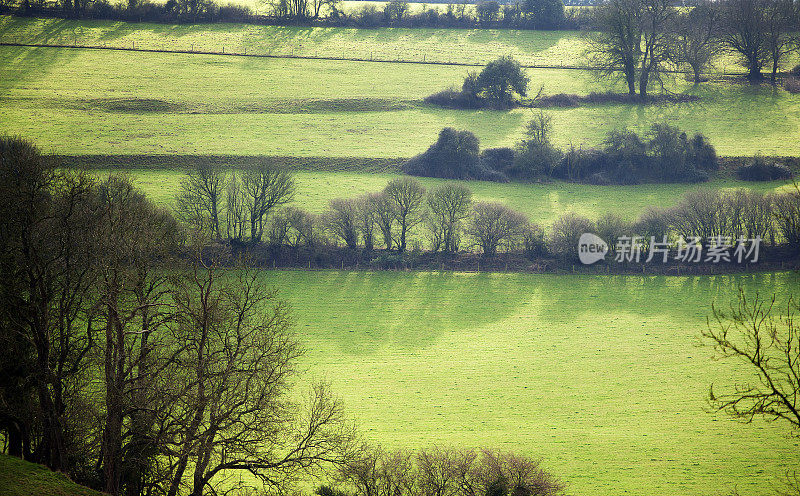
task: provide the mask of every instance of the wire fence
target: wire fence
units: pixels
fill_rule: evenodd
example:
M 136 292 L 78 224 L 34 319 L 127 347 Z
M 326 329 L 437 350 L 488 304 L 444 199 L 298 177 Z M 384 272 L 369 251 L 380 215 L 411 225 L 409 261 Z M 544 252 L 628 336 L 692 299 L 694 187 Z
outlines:
M 35 42 L 22 36 L 0 34 L 0 46 L 84 49 L 228 56 L 343 61 L 441 65 L 483 67 L 504 52 L 489 48 L 482 50 L 471 50 L 466 54 L 426 47 L 418 50 L 384 48 L 376 50 L 372 47 L 350 46 L 336 50 L 328 47 L 320 48 L 316 43 L 270 44 L 244 43 L 240 40 L 233 40 L 229 43 L 196 43 L 178 39 L 122 39 L 110 40 L 86 39 L 79 36 L 60 35 L 50 36 L 39 36 Z M 538 56 L 534 54 L 514 55 L 524 68 L 540 69 L 595 70 L 588 61 L 576 60 L 555 62 L 552 57 Z M 742 75 L 746 73 L 740 68 L 723 66 L 708 74 L 713 75 Z M 668 72 L 682 73 L 685 71 L 673 70 Z

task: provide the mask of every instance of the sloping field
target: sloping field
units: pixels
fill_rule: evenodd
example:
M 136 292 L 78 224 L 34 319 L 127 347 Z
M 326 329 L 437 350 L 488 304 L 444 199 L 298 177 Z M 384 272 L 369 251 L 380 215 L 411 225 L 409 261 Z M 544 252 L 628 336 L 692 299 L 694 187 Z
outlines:
M 0 16 L 0 41 L 48 44 L 71 44 L 116 47 L 178 50 L 221 51 L 224 46 L 227 52 L 279 55 L 340 57 L 349 58 L 452 62 L 483 64 L 501 55 L 512 55 L 527 65 L 548 65 L 573 64 L 581 58 L 584 45 L 577 31 L 543 31 L 383 28 L 373 29 L 243 25 L 239 24 L 175 25 L 146 23 L 132 24 L 110 21 L 72 21 L 57 19 L 34 19 Z
M 772 494 L 785 470 L 800 465 L 799 441 L 787 439 L 788 425 L 759 421 L 746 425 L 704 411 L 710 382 L 723 386 L 744 378 L 728 363 L 710 361 L 710 349 L 698 347 L 698 337 L 713 302 L 723 306 L 735 298 L 737 287 L 785 296 L 800 283 L 796 274 L 696 277 L 543 276 L 518 274 L 394 273 L 287 271 L 266 274 L 293 306 L 298 330 L 308 351 L 305 359 L 311 374 L 330 380 L 369 438 L 391 448 L 442 445 L 487 446 L 520 451 L 543 459 L 543 467 L 568 481 L 568 493 L 575 496 L 648 495 L 706 496 L 727 494 L 736 487 L 743 496 Z
M 426 149 L 445 125 L 475 132 L 484 147 L 511 146 L 520 139 L 532 111 L 462 111 L 436 108 L 420 103 L 423 97 L 460 81 L 466 72 L 465 67 L 151 53 L 74 49 L 0 47 L 0 132 L 23 135 L 36 141 L 49 154 L 220 154 L 357 157 L 410 157 Z M 675 85 L 702 97 L 698 102 L 664 106 L 597 105 L 568 109 L 552 109 L 555 142 L 562 146 L 596 146 L 610 129 L 626 126 L 644 131 L 654 122 L 663 121 L 707 134 L 721 155 L 800 155 L 800 96 L 769 88 L 711 83 L 694 89 Z M 529 71 L 534 89 L 543 84 L 545 93 L 581 93 L 609 88 L 583 71 L 550 69 Z

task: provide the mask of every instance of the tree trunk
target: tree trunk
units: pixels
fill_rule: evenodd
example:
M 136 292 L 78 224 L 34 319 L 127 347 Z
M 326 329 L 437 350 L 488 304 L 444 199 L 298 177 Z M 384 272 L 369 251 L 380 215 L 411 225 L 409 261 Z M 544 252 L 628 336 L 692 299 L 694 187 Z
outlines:
M 778 61 L 777 57 L 773 57 L 773 62 L 771 76 L 771 83 L 773 86 L 776 84 L 776 80 L 778 69 Z
M 751 57 L 749 61 L 749 70 L 747 78 L 751 81 L 760 81 L 763 79 L 763 75 L 761 72 L 761 68 L 758 62 L 755 57 Z
M 103 472 L 105 480 L 104 491 L 114 496 L 120 494 L 123 413 L 121 384 L 124 371 L 124 336 L 121 323 L 116 313 L 116 297 L 112 295 L 107 309 L 106 342 L 104 357 L 106 388 L 106 419 L 104 428 L 102 449 L 103 461 Z

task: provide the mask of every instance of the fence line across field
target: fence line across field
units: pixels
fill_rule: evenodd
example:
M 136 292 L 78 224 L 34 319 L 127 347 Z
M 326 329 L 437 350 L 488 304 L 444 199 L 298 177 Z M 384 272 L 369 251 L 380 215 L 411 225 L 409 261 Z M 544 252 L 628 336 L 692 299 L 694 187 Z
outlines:
M 0 46 L 11 46 L 37 48 L 59 48 L 126 51 L 144 52 L 251 57 L 364 62 L 483 67 L 499 55 L 492 54 L 478 60 L 458 60 L 449 55 L 445 56 L 429 52 L 403 52 L 399 49 L 393 51 L 393 56 L 387 56 L 385 52 L 377 53 L 373 51 L 365 52 L 360 55 L 347 55 L 343 52 L 339 53 L 332 52 L 326 53 L 322 50 L 314 50 L 306 54 L 304 44 L 275 47 L 250 47 L 233 43 L 229 45 L 202 45 L 194 43 L 168 42 L 138 42 L 134 39 L 124 43 L 114 43 L 82 40 L 76 36 L 60 36 L 47 38 L 40 42 L 27 41 L 23 37 L 0 35 Z M 594 69 L 588 64 L 566 63 L 562 60 L 557 63 L 537 62 L 535 58 L 524 58 L 519 62 L 523 68 L 534 69 L 557 69 L 590 71 Z M 726 66 L 708 75 L 743 75 L 747 72 L 740 70 L 729 70 Z M 666 72 L 683 73 L 686 71 L 671 70 Z

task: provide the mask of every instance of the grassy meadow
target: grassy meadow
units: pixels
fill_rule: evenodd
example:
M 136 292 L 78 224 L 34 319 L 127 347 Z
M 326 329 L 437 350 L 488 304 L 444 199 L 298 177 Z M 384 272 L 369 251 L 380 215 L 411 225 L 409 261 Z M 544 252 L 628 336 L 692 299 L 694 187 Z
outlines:
M 434 445 L 493 446 L 543 458 L 543 467 L 567 481 L 569 495 L 723 495 L 735 488 L 743 495 L 769 494 L 786 468 L 800 465 L 799 441 L 787 439 L 788 426 L 759 420 L 747 425 L 705 411 L 709 384 L 728 385 L 741 377 L 730 363 L 710 361 L 710 350 L 697 345 L 712 302 L 725 307 L 736 296 L 737 286 L 782 297 L 799 286 L 798 275 L 789 273 L 706 277 L 565 276 L 510 274 L 278 271 L 264 275 L 292 305 L 298 332 L 307 350 L 305 361 L 312 376 L 328 379 L 369 438 L 389 447 L 413 447 Z
M 73 21 L 58 19 L 35 19 L 0 16 L 0 39 L 7 41 L 21 41 L 46 44 L 67 44 L 154 49 L 211 51 L 220 52 L 224 46 L 227 52 L 299 56 L 401 60 L 426 61 L 484 64 L 501 55 L 512 55 L 526 65 L 550 65 L 573 64 L 583 59 L 584 42 L 577 31 L 539 31 L 521 30 L 383 28 L 371 29 L 286 26 L 265 26 L 236 24 L 170 25 L 151 23 L 132 24 L 112 21 Z
M 24 135 L 34 140 L 47 152 L 63 154 L 204 154 L 387 157 L 410 157 L 428 148 L 443 126 L 474 131 L 484 147 L 512 146 L 521 138 L 532 111 L 465 111 L 437 108 L 420 102 L 426 95 L 461 82 L 468 68 L 455 66 L 239 57 L 0 46 L 0 132 Z M 700 101 L 685 104 L 640 106 L 604 104 L 546 111 L 553 117 L 554 141 L 560 145 L 590 146 L 598 144 L 609 130 L 626 126 L 644 132 L 652 122 L 663 121 L 706 134 L 721 155 L 800 155 L 800 97 L 775 88 L 716 83 L 692 87 L 675 80 L 672 90 L 698 94 Z M 531 88 L 544 87 L 544 94 L 600 92 L 610 87 L 586 71 L 554 69 L 530 69 Z M 31 21 L 2 18 L 5 33 L 50 27 L 53 34 L 84 26 L 62 20 Z M 341 44 L 340 37 L 365 32 L 371 46 L 383 45 L 373 37 L 403 40 L 403 35 L 393 30 L 339 30 L 330 43 Z M 573 42 L 557 33 L 524 33 L 517 45 L 520 51 L 535 50 L 523 42 L 539 36 L 536 43 L 574 46 Z M 145 38 L 154 36 L 153 30 L 169 31 L 170 26 L 121 25 L 116 30 Z M 471 33 L 462 30 L 439 30 L 454 37 L 454 47 Z M 475 44 L 487 44 L 493 32 L 477 30 Z M 196 27 L 175 26 L 174 31 L 202 34 Z M 230 26 L 208 26 L 209 31 L 234 29 Z M 471 45 L 459 47 L 462 53 L 472 53 Z M 508 40 L 516 40 L 509 32 L 501 33 Z M 505 53 L 499 46 L 492 56 Z M 406 42 L 414 45 L 420 41 L 409 38 Z M 42 39 L 33 33 L 25 39 Z M 269 28 L 292 31 L 301 28 Z

